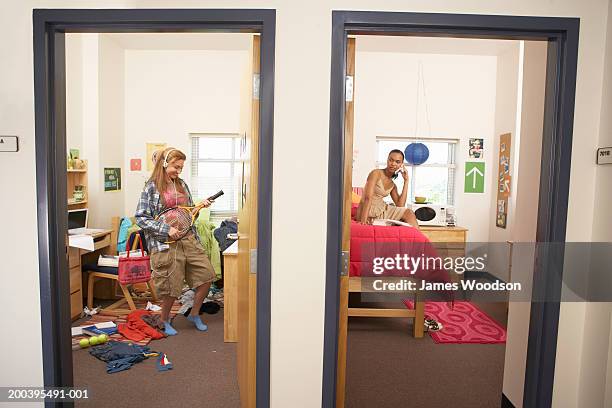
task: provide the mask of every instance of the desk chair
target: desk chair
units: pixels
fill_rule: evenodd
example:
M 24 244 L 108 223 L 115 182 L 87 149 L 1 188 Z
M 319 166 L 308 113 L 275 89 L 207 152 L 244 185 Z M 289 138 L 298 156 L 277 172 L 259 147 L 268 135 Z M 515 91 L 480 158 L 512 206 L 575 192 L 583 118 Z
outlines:
M 87 264 L 83 266 L 83 271 L 88 273 L 87 306 L 90 310 L 93 308 L 93 300 L 94 284 L 97 279 L 108 279 L 115 280 L 122 290 L 124 297 L 104 309 L 109 310 L 116 309 L 123 304 L 127 302 L 131 311 L 136 310 L 136 307 L 128 288 L 128 285 L 120 284 L 118 280 L 118 268 L 114 267 L 100 266 L 96 264 Z M 141 239 L 145 244 L 143 231 L 136 231 L 131 234 L 126 244 L 136 251 L 135 235 L 141 233 Z M 151 299 L 156 302 L 157 299 L 157 294 L 152 280 L 145 282 L 151 293 Z

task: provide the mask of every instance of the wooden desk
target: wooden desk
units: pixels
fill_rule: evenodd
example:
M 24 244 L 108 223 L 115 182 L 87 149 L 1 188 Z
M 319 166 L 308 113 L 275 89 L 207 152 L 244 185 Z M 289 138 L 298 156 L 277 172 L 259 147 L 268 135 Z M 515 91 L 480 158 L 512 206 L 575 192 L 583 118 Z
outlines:
M 86 254 L 93 253 L 107 253 L 110 251 L 113 231 L 107 230 L 92 235 L 94 242 L 94 252 L 74 247 L 68 247 L 67 252 L 70 283 L 70 294 L 71 316 L 72 320 L 80 318 L 83 310 L 82 266 L 82 262 L 81 257 Z
M 468 229 L 459 226 L 451 227 L 421 226 L 420 229 L 423 234 L 428 237 L 437 251 L 439 256 L 443 258 L 450 257 L 450 258 L 465 257 L 465 246 Z M 459 279 L 459 275 L 453 273 L 451 274 L 453 281 L 457 281 Z
M 420 230 L 423 234 L 429 238 L 432 243 L 459 243 L 464 244 L 466 241 L 467 229 L 463 227 L 458 226 L 454 227 L 421 226 Z M 459 247 L 464 247 L 464 245 L 459 245 Z
M 223 252 L 224 268 L 224 342 L 238 342 L 238 303 L 237 299 L 238 285 L 238 240 Z

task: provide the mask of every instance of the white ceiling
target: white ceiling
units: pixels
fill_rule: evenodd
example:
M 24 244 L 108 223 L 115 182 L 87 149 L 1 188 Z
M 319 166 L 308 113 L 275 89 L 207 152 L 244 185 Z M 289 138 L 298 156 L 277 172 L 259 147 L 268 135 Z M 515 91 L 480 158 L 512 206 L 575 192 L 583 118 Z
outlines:
M 515 40 L 501 40 L 479 39 L 426 37 L 386 36 L 370 36 L 356 36 L 356 51 L 361 52 L 411 53 L 414 54 L 438 54 L 471 55 L 496 56 L 518 47 L 519 41 Z
M 253 35 L 249 33 L 123 33 L 121 34 L 99 34 L 102 36 L 113 39 L 121 47 L 125 49 L 160 50 L 224 50 L 228 51 L 235 50 L 249 50 Z

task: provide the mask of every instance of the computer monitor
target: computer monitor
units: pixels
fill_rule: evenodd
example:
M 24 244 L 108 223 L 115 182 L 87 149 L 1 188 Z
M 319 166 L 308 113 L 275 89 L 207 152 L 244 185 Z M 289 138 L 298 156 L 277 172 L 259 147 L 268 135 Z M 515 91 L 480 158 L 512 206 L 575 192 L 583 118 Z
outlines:
M 85 229 L 87 226 L 88 213 L 88 209 L 78 209 L 74 210 L 68 210 L 68 232 L 73 233 L 77 232 L 77 230 L 81 229 Z

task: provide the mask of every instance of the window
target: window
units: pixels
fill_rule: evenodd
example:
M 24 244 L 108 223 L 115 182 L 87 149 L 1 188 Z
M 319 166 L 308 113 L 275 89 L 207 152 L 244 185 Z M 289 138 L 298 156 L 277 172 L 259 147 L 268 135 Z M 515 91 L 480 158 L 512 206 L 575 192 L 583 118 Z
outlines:
M 191 185 L 192 193 L 196 202 L 211 196 L 221 189 L 225 194 L 216 200 L 214 205 L 211 209 L 211 217 L 220 218 L 237 215 L 239 208 L 243 163 L 240 158 L 242 138 L 237 134 L 191 134 L 192 149 L 191 154 Z
M 454 205 L 455 155 L 457 140 L 447 139 L 424 139 L 393 137 L 377 137 L 377 164 L 379 168 L 385 168 L 389 151 L 397 149 L 403 152 L 408 144 L 415 142 L 421 142 L 429 148 L 429 157 L 426 163 L 418 166 L 405 165 L 408 171 L 410 185 L 409 192 L 409 201 L 414 202 L 414 196 L 426 196 L 431 203 L 446 205 Z M 400 193 L 403 187 L 403 179 L 400 175 L 396 180 Z

